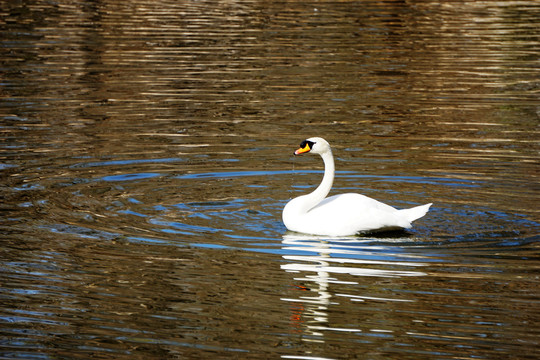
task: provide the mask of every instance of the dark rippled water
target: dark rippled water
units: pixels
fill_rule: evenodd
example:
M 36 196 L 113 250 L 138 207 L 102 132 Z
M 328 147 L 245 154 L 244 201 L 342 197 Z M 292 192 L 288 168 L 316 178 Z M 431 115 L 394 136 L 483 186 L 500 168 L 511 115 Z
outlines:
M 540 5 L 537 1 L 481 1 L 423 2 L 389 1 L 333 2 L 200 1 L 34 1 L 5 1 L 0 4 L 0 208 L 1 212 L 0 285 L 0 357 L 33 359 L 100 358 L 471 359 L 536 359 L 540 357 L 539 231 Z M 289 199 L 309 191 L 321 180 L 322 163 L 316 156 L 293 159 L 291 154 L 301 140 L 321 135 L 333 144 L 337 170 L 333 193 L 357 191 L 400 208 L 431 202 L 435 205 L 409 232 L 346 238 L 311 237 L 285 232 L 280 212 Z

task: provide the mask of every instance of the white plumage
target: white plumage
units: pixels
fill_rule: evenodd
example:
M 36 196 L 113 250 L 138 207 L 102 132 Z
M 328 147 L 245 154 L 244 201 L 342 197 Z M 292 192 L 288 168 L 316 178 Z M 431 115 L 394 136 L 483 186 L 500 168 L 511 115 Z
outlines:
M 354 193 L 349 193 L 337 195 L 326 198 L 332 186 L 335 172 L 333 157 L 330 146 L 327 141 L 319 137 L 314 137 L 303 141 L 299 149 L 295 151 L 295 155 L 309 152 L 321 155 L 325 165 L 325 170 L 322 182 L 312 193 L 295 198 L 288 202 L 283 211 L 283 221 L 288 230 L 302 233 L 318 235 L 343 236 L 352 235 L 362 232 L 401 229 L 411 227 L 413 221 L 425 215 L 432 204 L 423 205 L 408 209 L 399 210 L 363 195 Z

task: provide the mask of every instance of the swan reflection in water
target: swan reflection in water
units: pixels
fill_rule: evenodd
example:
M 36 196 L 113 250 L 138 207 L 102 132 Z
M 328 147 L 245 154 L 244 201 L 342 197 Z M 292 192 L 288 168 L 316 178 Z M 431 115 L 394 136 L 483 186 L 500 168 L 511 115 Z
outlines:
M 390 249 L 398 249 L 387 245 L 373 245 L 374 239 L 353 236 L 343 237 L 314 236 L 295 233 L 286 233 L 282 239 L 283 258 L 288 262 L 280 267 L 287 272 L 298 274 L 294 278 L 296 288 L 303 293 L 297 298 L 281 298 L 291 304 L 291 326 L 300 334 L 303 341 L 324 342 L 324 331 L 345 332 L 363 332 L 359 327 L 334 327 L 327 313 L 330 307 L 339 306 L 341 301 L 362 302 L 366 301 L 401 302 L 410 302 L 415 300 L 399 298 L 370 296 L 370 294 L 341 293 L 330 290 L 333 284 L 335 288 L 361 290 L 362 279 L 355 279 L 356 276 L 394 278 L 424 276 L 428 274 L 413 269 L 427 265 L 420 261 L 421 257 L 399 253 L 392 253 Z M 377 239 L 387 243 L 411 242 L 411 237 L 402 237 L 398 238 Z M 385 329 L 369 329 L 373 332 L 385 332 Z M 402 267 L 414 270 L 398 270 Z M 406 258 L 412 261 L 402 261 Z

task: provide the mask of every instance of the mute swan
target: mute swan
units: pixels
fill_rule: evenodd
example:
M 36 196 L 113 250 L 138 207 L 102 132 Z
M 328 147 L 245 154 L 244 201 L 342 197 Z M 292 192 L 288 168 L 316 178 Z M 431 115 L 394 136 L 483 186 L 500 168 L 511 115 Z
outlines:
M 321 137 L 313 137 L 303 141 L 294 154 L 298 155 L 310 152 L 321 156 L 324 162 L 325 168 L 323 179 L 321 183 L 312 193 L 295 198 L 289 201 L 284 208 L 282 215 L 283 221 L 288 230 L 296 232 L 318 235 L 343 236 L 354 235 L 360 232 L 401 229 L 412 227 L 411 222 L 424 216 L 432 204 L 427 204 L 403 210 L 398 210 L 388 205 L 360 194 L 350 193 L 337 195 L 326 198 L 332 186 L 335 172 L 333 157 L 329 143 Z

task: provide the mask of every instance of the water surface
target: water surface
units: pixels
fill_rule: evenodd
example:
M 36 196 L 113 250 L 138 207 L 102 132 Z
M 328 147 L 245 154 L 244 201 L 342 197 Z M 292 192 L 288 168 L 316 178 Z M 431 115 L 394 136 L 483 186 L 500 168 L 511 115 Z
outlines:
M 2 140 L 0 155 L 2 234 L 0 285 L 0 353 L 3 358 L 121 358 L 452 359 L 539 358 L 539 245 L 539 44 L 540 5 L 532 1 L 403 2 L 399 1 L 329 2 L 199 1 L 55 2 L 35 0 L 0 4 L 0 112 Z M 333 193 L 356 191 L 401 208 L 433 202 L 432 210 L 408 232 L 343 238 L 314 237 L 286 232 L 280 212 L 289 199 L 312 190 L 322 178 L 322 162 L 315 155 L 293 158 L 292 153 L 304 138 L 323 135 L 333 146 L 337 171 Z

